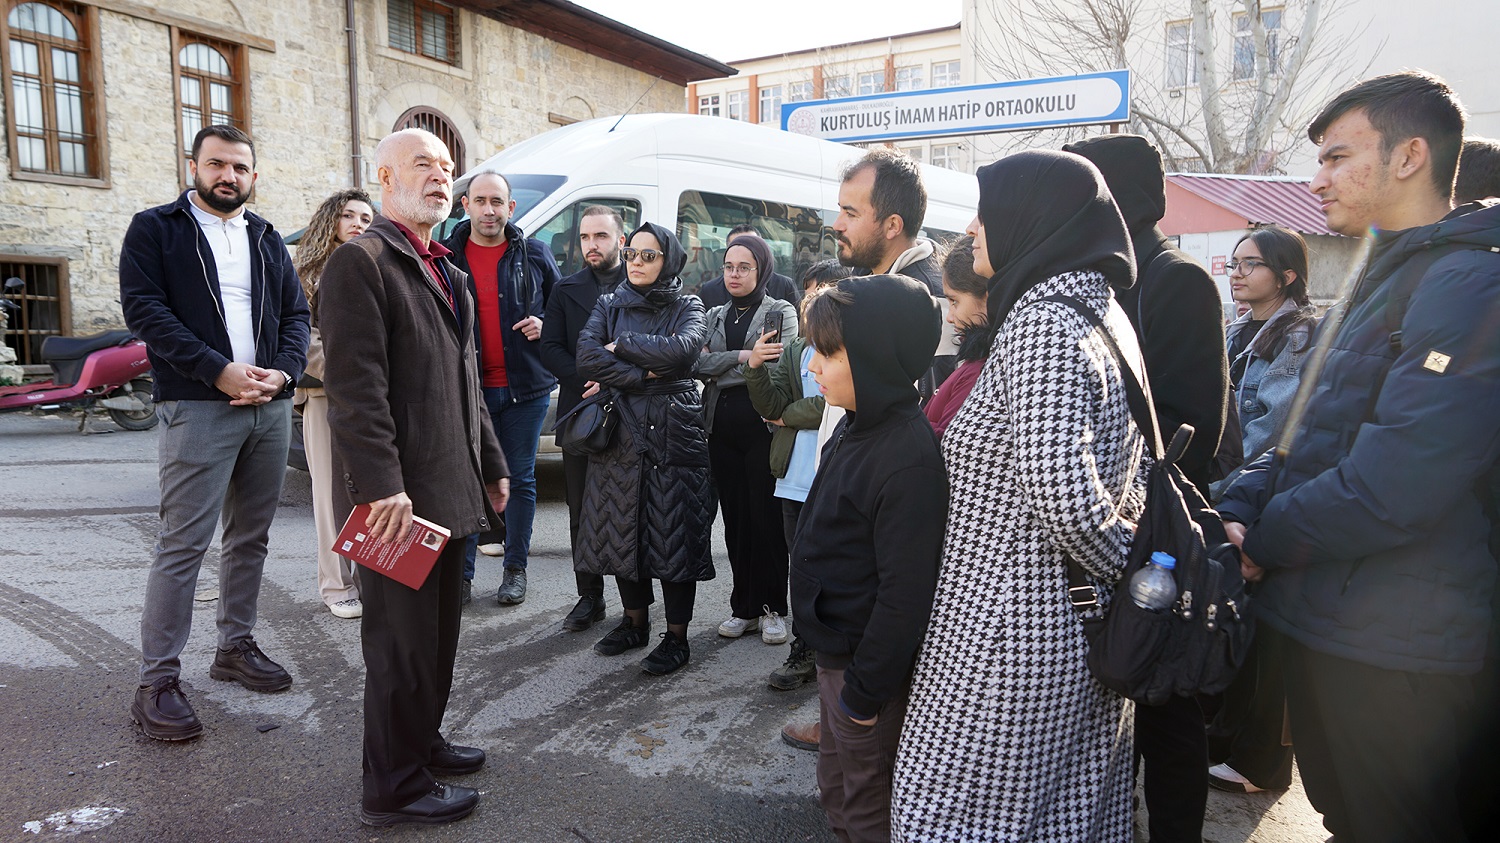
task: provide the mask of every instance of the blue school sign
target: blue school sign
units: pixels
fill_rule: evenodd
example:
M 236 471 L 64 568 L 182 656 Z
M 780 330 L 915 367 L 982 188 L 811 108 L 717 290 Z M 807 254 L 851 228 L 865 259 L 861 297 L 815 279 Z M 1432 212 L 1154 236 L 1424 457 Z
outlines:
M 949 88 L 930 89 L 785 104 L 782 109 L 782 128 L 786 131 L 839 142 L 864 142 L 1037 129 L 1074 125 L 1120 123 L 1130 120 L 1130 70 L 1117 70 L 1078 75 Z

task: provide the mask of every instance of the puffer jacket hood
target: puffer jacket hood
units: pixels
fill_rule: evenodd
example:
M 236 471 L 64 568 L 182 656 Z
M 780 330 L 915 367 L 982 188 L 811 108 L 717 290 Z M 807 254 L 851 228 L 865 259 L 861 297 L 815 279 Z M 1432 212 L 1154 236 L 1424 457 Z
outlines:
M 1102 174 L 1129 231 L 1134 235 L 1152 227 L 1165 215 L 1166 203 L 1162 157 L 1156 148 L 1147 138 L 1137 135 L 1119 134 L 1096 137 L 1064 146 L 1063 151 L 1074 153 L 1091 161 Z
M 853 377 L 857 409 L 851 422 L 852 433 L 880 424 L 893 410 L 905 405 L 916 408 L 920 397 L 915 384 L 931 365 L 932 351 L 940 337 L 941 315 L 940 308 L 925 286 L 916 280 L 901 275 L 879 275 L 844 279 L 837 288 L 851 294 L 853 300 L 843 308 L 842 320 L 844 344 Z
M 1451 244 L 1462 243 L 1487 249 L 1500 248 L 1500 199 L 1486 199 L 1462 205 L 1439 221 L 1430 225 L 1388 232 L 1376 232 L 1371 250 L 1366 277 L 1384 278 L 1392 274 L 1395 268 L 1423 250 Z M 1361 290 L 1355 294 L 1356 301 L 1369 292 Z

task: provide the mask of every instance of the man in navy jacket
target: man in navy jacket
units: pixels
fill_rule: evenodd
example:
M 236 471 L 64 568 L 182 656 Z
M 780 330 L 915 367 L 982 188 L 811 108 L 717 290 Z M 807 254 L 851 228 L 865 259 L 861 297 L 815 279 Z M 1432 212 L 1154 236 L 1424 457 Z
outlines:
M 1460 807 L 1459 757 L 1471 734 L 1468 702 L 1489 641 L 1496 570 L 1485 506 L 1494 489 L 1480 490 L 1500 459 L 1500 241 L 1500 207 L 1475 204 L 1452 209 L 1452 190 L 1464 125 L 1464 111 L 1446 82 L 1420 72 L 1405 72 L 1364 81 L 1337 96 L 1312 123 L 1308 136 L 1319 145 L 1320 171 L 1311 184 L 1335 232 L 1372 238 L 1370 256 L 1342 314 L 1324 323 L 1333 333 L 1321 374 L 1315 362 L 1304 374 L 1315 379 L 1305 413 L 1291 412 L 1292 447 L 1283 458 L 1270 453 L 1249 465 L 1221 505 L 1231 539 L 1242 546 L 1246 579 L 1256 582 L 1260 632 L 1281 644 L 1293 742 L 1306 793 L 1339 841 L 1463 841 Z
M 180 656 L 189 636 L 197 574 L 222 512 L 224 527 L 219 579 L 218 648 L 209 676 L 238 682 L 254 691 L 282 691 L 291 685 L 291 676 L 262 652 L 252 637 L 269 529 L 279 501 L 289 441 L 292 387 L 304 367 L 309 338 L 309 310 L 283 240 L 266 220 L 243 209 L 256 178 L 253 144 L 244 132 L 228 126 L 208 126 L 195 136 L 190 164 L 194 185 L 174 202 L 135 214 L 126 234 L 120 258 L 121 303 L 129 329 L 147 344 L 154 375 L 154 395 L 163 424 L 160 435 L 160 528 L 155 558 L 149 573 L 141 627 L 143 664 L 131 714 L 147 736 L 160 740 L 185 740 L 199 735 L 203 727 L 179 685 Z
M 444 245 L 452 252 L 451 261 L 470 276 L 477 309 L 475 333 L 479 351 L 478 360 L 485 401 L 511 473 L 511 499 L 505 514 L 504 575 L 496 597 L 501 606 L 522 603 L 526 595 L 526 570 L 536 508 L 535 464 L 540 434 L 556 379 L 542 362 L 540 342 L 545 304 L 560 276 L 553 254 L 541 241 L 527 237 L 509 220 L 516 210 L 508 181 L 499 172 L 485 171 L 472 177 L 461 200 L 470 218 L 457 226 Z M 474 550 L 481 539 L 471 539 L 466 562 L 465 597 L 469 595 L 474 574 Z

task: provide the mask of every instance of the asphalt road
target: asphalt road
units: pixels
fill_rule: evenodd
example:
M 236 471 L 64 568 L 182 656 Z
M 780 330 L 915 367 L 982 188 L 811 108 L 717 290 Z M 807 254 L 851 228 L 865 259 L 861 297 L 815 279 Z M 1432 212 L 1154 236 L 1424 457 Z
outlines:
M 600 658 L 589 647 L 605 629 L 565 633 L 559 623 L 575 600 L 558 460 L 544 461 L 527 601 L 502 608 L 492 598 L 501 578 L 500 561 L 480 556 L 475 601 L 466 613 L 445 735 L 489 752 L 487 768 L 458 780 L 483 792 L 479 810 L 465 821 L 443 827 L 372 830 L 358 824 L 362 679 L 358 623 L 329 615 L 317 595 L 308 476 L 288 470 L 265 571 L 256 640 L 295 677 L 291 690 L 267 696 L 207 677 L 213 651 L 217 546 L 203 567 L 193 634 L 184 655 L 184 684 L 207 729 L 199 740 L 170 745 L 143 738 L 127 714 L 137 677 L 140 608 L 157 524 L 156 432 L 83 435 L 69 418 L 7 413 L 0 422 L 0 839 L 29 840 L 84 833 L 113 841 L 481 840 L 486 841 L 831 841 L 815 797 L 814 754 L 792 749 L 778 739 L 783 722 L 817 716 L 815 688 L 778 693 L 764 682 L 788 648 L 717 637 L 715 627 L 727 614 L 730 572 L 719 541 L 719 578 L 699 589 L 690 666 L 668 677 L 649 677 L 635 666 L 640 655 Z M 1322 841 L 1326 836 L 1298 787 L 1284 794 L 1210 795 L 1208 841 Z M 664 630 L 658 603 L 652 625 Z M 90 427 L 111 430 L 102 417 Z

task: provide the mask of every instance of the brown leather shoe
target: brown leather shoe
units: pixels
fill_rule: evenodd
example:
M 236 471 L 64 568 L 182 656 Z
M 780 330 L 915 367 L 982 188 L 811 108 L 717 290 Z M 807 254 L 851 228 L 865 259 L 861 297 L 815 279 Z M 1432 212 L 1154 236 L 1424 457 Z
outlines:
M 781 735 L 784 742 L 799 749 L 817 751 L 820 745 L 821 723 L 816 721 L 809 723 L 790 723 L 783 727 Z

